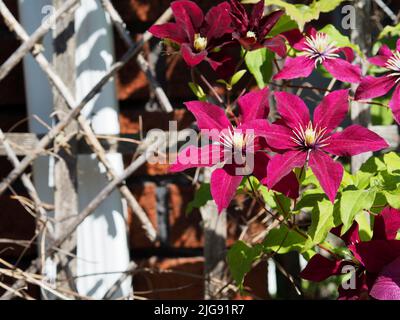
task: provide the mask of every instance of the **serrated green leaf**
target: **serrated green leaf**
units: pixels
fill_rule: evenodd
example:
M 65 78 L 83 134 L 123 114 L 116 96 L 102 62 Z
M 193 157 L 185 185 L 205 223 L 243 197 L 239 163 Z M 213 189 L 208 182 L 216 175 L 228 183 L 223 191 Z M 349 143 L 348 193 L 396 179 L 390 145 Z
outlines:
M 269 232 L 266 237 L 263 243 L 264 250 L 267 252 L 272 251 L 281 254 L 287 253 L 294 250 L 301 252 L 304 248 L 307 239 L 295 231 L 294 230 L 290 230 L 287 226 L 282 224 L 278 229 L 274 229 Z
M 245 61 L 248 69 L 255 79 L 259 88 L 262 89 L 268 84 L 272 76 L 274 54 L 266 48 L 262 48 L 257 50 L 251 51 L 246 54 Z
M 245 275 L 250 271 L 253 263 L 262 253 L 263 248 L 260 244 L 251 247 L 242 241 L 237 241 L 231 248 L 228 252 L 227 256 L 227 260 L 230 271 L 233 278 L 239 287 L 242 288 Z
M 308 233 L 312 240 L 313 244 L 318 244 L 325 241 L 326 237 L 328 233 L 334 226 L 333 212 L 334 206 L 329 200 L 323 200 L 318 202 L 317 206 L 312 210 L 311 225 L 308 230 Z
M 360 56 L 364 56 L 359 46 L 352 43 L 348 37 L 343 35 L 338 31 L 334 25 L 330 24 L 327 24 L 329 25 L 324 26 L 320 31 L 327 34 L 330 38 L 332 41 L 336 42 L 336 46 L 339 47 L 349 47 L 356 51 Z
M 373 204 L 376 196 L 376 190 L 351 190 L 342 192 L 340 203 L 340 216 L 343 226 L 341 232 L 343 235 L 350 228 L 357 214 L 358 214 L 364 210 L 369 210 Z
M 200 187 L 196 192 L 194 196 L 194 198 L 188 205 L 186 209 L 186 214 L 190 213 L 195 209 L 201 208 L 203 206 L 209 201 L 213 199 L 212 198 L 210 190 L 210 184 L 208 183 L 202 183 Z

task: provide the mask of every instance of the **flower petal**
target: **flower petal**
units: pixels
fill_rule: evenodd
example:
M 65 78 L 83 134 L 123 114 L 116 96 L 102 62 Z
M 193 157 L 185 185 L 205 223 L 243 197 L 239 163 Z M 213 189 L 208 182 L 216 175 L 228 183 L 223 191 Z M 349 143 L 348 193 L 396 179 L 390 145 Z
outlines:
M 342 261 L 336 260 L 331 260 L 319 254 L 315 254 L 308 262 L 307 266 L 300 272 L 300 277 L 306 280 L 317 282 L 323 281 L 331 276 L 341 274 L 341 269 L 343 265 Z
M 304 166 L 306 159 L 307 153 L 300 151 L 290 151 L 283 154 L 282 155 L 278 154 L 273 157 L 268 164 L 267 171 L 267 178 L 265 182 L 270 189 L 274 188 L 275 186 L 295 168 L 299 168 Z
M 396 240 L 374 240 L 372 241 L 360 242 L 354 245 L 350 245 L 349 248 L 352 252 L 358 261 L 365 267 L 367 271 L 374 273 L 380 273 L 384 267 L 396 259 L 400 256 L 400 241 Z
M 337 79 L 343 82 L 355 83 L 359 83 L 361 79 L 361 70 L 360 66 L 352 64 L 344 59 L 337 58 L 335 59 L 328 59 L 323 62 L 323 65 L 332 76 Z
M 251 120 L 260 119 L 266 119 L 269 113 L 269 90 L 270 89 L 266 88 L 258 91 L 251 92 L 239 98 L 238 102 L 240 110 L 240 113 L 242 117 L 242 122 L 246 122 Z
M 179 44 L 181 44 L 188 41 L 188 38 L 181 28 L 175 23 L 164 23 L 166 24 L 159 25 L 155 25 L 150 28 L 149 31 L 151 33 L 156 37 L 162 39 L 169 39 Z
M 218 207 L 218 212 L 220 213 L 227 208 L 234 197 L 239 186 L 243 178 L 242 176 L 236 176 L 230 175 L 223 169 L 217 169 L 212 173 L 210 182 L 211 186 L 211 194 Z
M 374 223 L 373 236 L 372 240 L 395 240 L 397 233 L 400 228 L 400 211 L 393 208 L 387 207 L 382 211 L 379 215 L 375 216 Z
M 308 77 L 313 71 L 315 67 L 315 64 L 313 60 L 305 56 L 298 56 L 300 57 L 293 58 L 287 57 L 285 63 L 284 67 L 272 79 L 276 80 L 282 79 L 287 80 L 305 77 Z
M 385 67 L 388 60 L 389 59 L 393 56 L 393 54 L 389 47 L 387 45 L 383 45 L 379 50 L 377 55 L 368 59 L 368 60 L 370 63 L 380 67 Z
M 278 10 L 273 12 L 261 19 L 260 24 L 260 35 L 259 35 L 261 39 L 265 38 L 277 23 L 281 17 L 284 13 L 284 11 L 282 10 Z
M 172 172 L 180 172 L 191 168 L 198 167 L 211 167 L 215 165 L 221 161 L 222 156 L 222 151 L 220 146 L 211 144 L 199 148 L 193 145 L 189 146 L 180 152 L 175 162 L 170 166 L 169 171 Z
M 382 271 L 378 276 L 369 294 L 374 298 L 380 300 L 400 300 L 400 256 L 392 262 L 384 267 Z
M 225 111 L 221 108 L 217 106 L 210 103 L 198 101 L 185 102 L 186 106 L 189 110 L 196 118 L 198 127 L 202 130 L 211 130 L 216 129 L 220 131 L 231 127 L 231 123 L 226 116 Z
M 281 57 L 285 57 L 287 52 L 286 48 L 286 44 L 284 38 L 280 36 L 275 36 L 277 37 L 269 38 L 265 39 L 262 44 L 265 47 L 279 55 Z
M 355 220 L 352 225 L 349 229 L 345 234 L 341 235 L 342 226 L 344 226 L 342 224 L 332 229 L 331 230 L 330 232 L 343 240 L 346 245 L 358 243 L 361 240 L 359 236 L 359 228 L 358 224 Z
M 244 34 L 248 31 L 249 23 L 249 19 L 246 11 L 244 7 L 239 1 L 235 0 L 230 0 L 231 9 L 230 13 L 232 18 L 232 22 L 236 30 L 239 34 Z
M 171 3 L 171 8 L 177 24 L 179 26 L 186 32 L 187 36 L 190 41 L 193 41 L 194 35 L 198 30 L 203 23 L 204 17 L 202 10 L 198 6 L 197 4 L 191 1 L 185 0 L 179 0 Z
M 320 183 L 322 188 L 325 192 L 332 203 L 334 203 L 336 196 L 338 190 L 343 177 L 343 168 L 341 164 L 335 161 L 330 157 L 321 151 L 315 150 L 310 153 L 309 164 L 313 172 Z
M 294 149 L 297 145 L 292 139 L 293 133 L 288 127 L 280 125 L 274 124 L 270 124 L 267 122 L 262 126 L 256 127 L 255 133 L 260 136 L 265 138 L 269 146 L 275 150 L 290 150 Z
M 297 199 L 299 195 L 299 184 L 296 176 L 293 171 L 286 176 L 273 187 L 273 191 L 274 190 L 283 194 L 288 197 L 293 199 Z M 267 167 L 269 162 L 271 158 L 267 153 L 263 152 L 256 152 L 254 161 L 255 165 L 254 169 L 253 174 L 261 183 L 266 185 L 267 181 Z
M 389 103 L 389 107 L 391 108 L 393 115 L 394 118 L 397 123 L 400 124 L 400 85 L 398 85 L 395 89 L 390 102 Z
M 231 7 L 226 1 L 220 4 L 211 8 L 206 15 L 205 20 L 207 24 L 207 37 L 208 41 L 215 39 L 221 38 L 224 34 L 228 33 L 232 33 L 231 24 L 231 17 L 229 11 Z
M 277 104 L 277 110 L 280 115 L 287 126 L 293 128 L 297 128 L 301 124 L 303 128 L 307 126 L 310 121 L 309 111 L 306 105 L 303 100 L 299 97 L 293 94 L 285 92 L 275 92 L 275 97 Z
M 330 132 L 339 126 L 345 118 L 348 112 L 349 108 L 349 90 L 338 90 L 332 92 L 326 96 L 314 111 L 314 123 L 316 127 L 321 128 L 326 128 L 326 133 Z
M 184 43 L 181 47 L 181 53 L 184 60 L 188 65 L 188 66 L 192 68 L 196 66 L 206 59 L 207 55 L 207 51 L 204 50 L 198 53 L 193 52 L 193 51 L 189 44 L 188 43 Z
M 353 62 L 355 58 L 354 50 L 352 48 L 348 47 L 340 47 L 339 49 L 338 47 L 337 53 L 342 52 L 344 54 L 345 58 L 348 62 Z
M 395 84 L 395 78 L 390 76 L 384 76 L 376 78 L 377 77 L 367 76 L 361 80 L 361 82 L 355 93 L 355 100 L 361 100 L 379 97 L 384 95 L 388 93 L 392 88 Z
M 351 125 L 341 132 L 336 133 L 330 136 L 330 139 L 326 142 L 330 144 L 323 149 L 332 154 L 339 156 L 352 156 L 371 151 L 378 151 L 389 147 L 386 141 L 377 134 L 368 129 L 358 125 Z
M 265 4 L 264 0 L 261 0 L 253 6 L 253 8 L 250 19 L 250 25 L 253 27 L 258 28 L 258 26 L 264 14 Z

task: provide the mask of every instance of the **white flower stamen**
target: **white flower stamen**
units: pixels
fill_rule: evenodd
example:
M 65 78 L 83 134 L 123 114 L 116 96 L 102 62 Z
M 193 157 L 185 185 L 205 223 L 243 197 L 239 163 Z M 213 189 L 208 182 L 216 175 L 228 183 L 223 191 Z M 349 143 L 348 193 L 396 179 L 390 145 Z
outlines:
M 336 42 L 332 41 L 326 34 L 318 32 L 315 36 L 307 36 L 305 42 L 306 48 L 303 50 L 307 53 L 304 54 L 310 58 L 315 60 L 315 66 L 317 67 L 318 64 L 323 62 L 327 59 L 332 59 L 340 57 L 336 52 L 337 52 Z
M 248 31 L 246 35 L 246 38 L 253 38 L 256 42 L 257 38 L 256 33 L 252 31 Z
M 226 131 L 221 133 L 220 140 L 220 144 L 224 146 L 227 150 L 231 151 L 232 150 L 237 151 L 241 151 L 240 152 L 244 150 L 249 146 L 254 143 L 255 138 L 254 134 L 246 134 L 238 130 L 233 129 L 235 128 L 230 128 L 230 129 Z
M 390 76 L 397 77 L 397 78 L 395 82 L 398 83 L 400 80 L 400 53 L 399 51 L 395 51 L 393 55 L 386 63 L 385 67 L 391 71 L 391 73 L 387 76 Z
M 206 37 L 203 37 L 199 34 L 195 34 L 194 39 L 194 44 L 193 44 L 196 51 L 200 52 L 206 49 L 207 47 L 208 42 Z
M 330 137 L 325 137 L 326 128 L 320 128 L 318 129 L 313 127 L 311 120 L 308 125 L 304 129 L 302 125 L 301 125 L 293 130 L 294 136 L 290 138 L 298 145 L 302 148 L 306 149 L 310 149 L 316 147 L 324 147 L 330 144 L 327 142 Z

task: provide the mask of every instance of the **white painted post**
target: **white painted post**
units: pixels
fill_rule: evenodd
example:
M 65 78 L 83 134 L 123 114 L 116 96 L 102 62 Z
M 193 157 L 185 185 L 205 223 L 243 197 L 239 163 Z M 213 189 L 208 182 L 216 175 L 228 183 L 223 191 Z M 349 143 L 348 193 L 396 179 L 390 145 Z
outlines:
M 79 293 L 97 298 L 102 298 L 109 288 L 121 277 L 121 273 L 103 275 L 85 276 L 91 274 L 122 272 L 128 269 L 130 260 L 127 237 L 126 208 L 119 192 L 115 191 L 78 229 L 77 271 L 78 275 L 77 285 Z M 105 13 L 99 0 L 84 0 L 76 12 L 76 39 L 77 43 L 76 60 L 77 75 L 76 90 L 77 101 L 83 98 L 106 72 L 114 61 L 114 53 L 113 32 L 110 19 Z M 110 81 L 104 88 L 85 108 L 83 112 L 90 121 L 96 134 L 120 134 L 118 115 L 119 111 L 114 81 Z M 81 155 L 78 162 L 78 173 L 80 206 L 82 210 L 90 202 L 107 183 L 104 169 L 93 156 Z M 109 161 L 114 165 L 116 172 L 122 173 L 123 169 L 122 154 L 108 154 Z M 121 285 L 120 289 L 113 298 L 128 296 L 131 290 L 131 277 L 128 277 Z

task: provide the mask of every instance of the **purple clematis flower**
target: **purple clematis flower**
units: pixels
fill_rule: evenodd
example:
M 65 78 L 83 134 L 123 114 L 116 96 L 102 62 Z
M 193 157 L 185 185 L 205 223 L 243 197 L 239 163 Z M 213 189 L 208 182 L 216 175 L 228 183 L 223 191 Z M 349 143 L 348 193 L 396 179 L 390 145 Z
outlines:
M 187 102 L 186 106 L 194 115 L 201 133 L 214 142 L 198 148 L 192 145 L 184 149 L 178 156 L 176 162 L 170 166 L 170 172 L 177 172 L 196 167 L 209 167 L 218 166 L 213 172 L 211 178 L 211 194 L 217 205 L 219 212 L 228 207 L 236 192 L 244 176 L 252 174 L 261 181 L 265 181 L 266 169 L 270 158 L 263 150 L 253 127 L 259 126 L 264 123 L 269 111 L 269 105 L 268 101 L 269 91 L 268 88 L 244 95 L 238 101 L 239 108 L 241 116 L 236 125 L 232 125 L 222 108 L 212 104 L 198 101 Z M 281 192 L 290 197 L 297 198 L 299 186 L 296 176 L 292 173 L 287 173 L 276 185 L 274 190 Z M 248 169 L 252 163 L 252 168 Z
M 210 9 L 205 16 L 196 3 L 186 0 L 173 1 L 171 6 L 175 19 L 175 23 L 168 23 L 152 26 L 149 31 L 155 36 L 162 39 L 168 39 L 180 45 L 182 57 L 190 67 L 195 67 L 203 61 L 207 61 L 215 71 L 222 63 L 211 58 L 213 52 L 218 52 L 224 44 L 223 38 L 228 34 L 232 33 L 231 22 L 231 18 L 229 12 L 230 6 L 226 1 Z
M 361 100 L 374 98 L 386 95 L 392 88 L 396 86 L 391 100 L 389 104 L 396 122 L 400 124 L 400 85 L 398 85 L 400 78 L 400 38 L 397 42 L 397 48 L 395 52 L 392 52 L 385 44 L 380 48 L 378 55 L 369 59 L 369 62 L 386 70 L 386 74 L 380 77 L 366 76 L 368 77 L 363 78 L 355 94 L 355 100 Z
M 267 38 L 268 34 L 276 24 L 280 18 L 284 13 L 284 11 L 280 10 L 271 13 L 263 18 L 265 5 L 264 0 L 259 1 L 253 8 L 252 13 L 250 17 L 241 3 L 236 0 L 230 0 L 231 6 L 231 13 L 233 28 L 234 26 L 233 38 L 239 41 L 239 42 L 246 50 L 251 51 L 265 47 L 276 53 L 283 58 L 286 54 L 286 46 L 284 37 L 279 36 Z
M 311 122 L 308 109 L 302 99 L 295 95 L 283 92 L 276 92 L 277 110 L 281 117 L 276 123 L 259 129 L 257 133 L 265 137 L 269 146 L 280 153 L 273 157 L 268 166 L 267 186 L 271 188 L 285 176 L 295 168 L 300 168 L 309 165 L 330 200 L 334 202 L 343 174 L 343 168 L 341 164 L 333 160 L 327 153 L 339 156 L 353 156 L 364 152 L 381 150 L 389 146 L 384 140 L 372 131 L 358 125 L 352 125 L 341 132 L 333 133 L 334 129 L 338 127 L 344 119 L 349 109 L 349 90 L 338 90 L 327 95 L 316 109 L 314 113 L 314 118 Z
M 308 34 L 292 46 L 301 53 L 297 57 L 293 58 L 288 57 L 282 70 L 274 76 L 274 80 L 282 79 L 287 80 L 310 76 L 313 70 L 321 63 L 333 77 L 344 82 L 355 83 L 359 83 L 361 79 L 361 69 L 359 66 L 350 64 L 354 57 L 354 53 L 352 49 L 347 47 L 341 48 L 337 47 L 335 42 L 331 40 L 327 34 L 321 32 L 317 32 L 315 29 L 311 28 Z M 346 59 L 340 57 L 339 53 L 343 53 Z
M 340 259 L 337 257 L 333 260 L 327 258 L 319 254 L 314 255 L 309 261 L 306 267 L 301 273 L 301 277 L 308 280 L 317 282 L 322 281 L 333 275 L 343 275 L 343 266 L 352 266 L 356 268 L 355 279 L 355 287 L 346 289 L 341 285 L 339 289 L 339 299 L 344 300 L 350 300 L 363 299 L 369 295 L 375 299 L 384 300 L 400 300 L 400 241 L 396 239 L 397 232 L 400 228 L 400 211 L 392 208 L 387 207 L 380 214 L 375 217 L 373 236 L 370 241 L 360 241 L 358 230 L 359 231 L 356 221 L 347 233 L 341 237 L 345 244 L 350 250 L 354 257 L 352 260 Z M 334 235 L 339 235 L 340 231 L 340 227 L 331 230 Z

